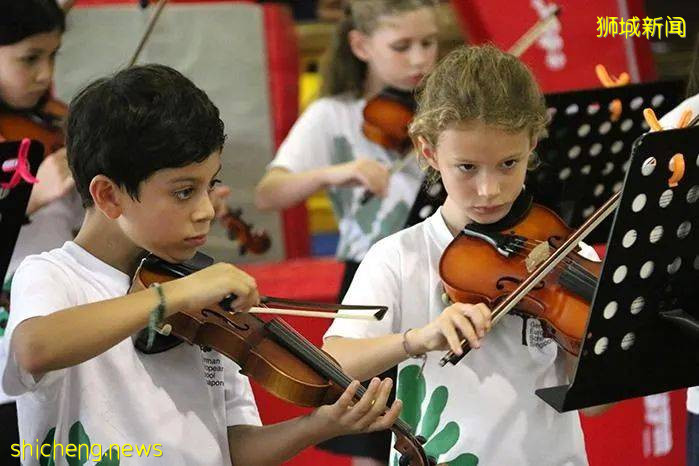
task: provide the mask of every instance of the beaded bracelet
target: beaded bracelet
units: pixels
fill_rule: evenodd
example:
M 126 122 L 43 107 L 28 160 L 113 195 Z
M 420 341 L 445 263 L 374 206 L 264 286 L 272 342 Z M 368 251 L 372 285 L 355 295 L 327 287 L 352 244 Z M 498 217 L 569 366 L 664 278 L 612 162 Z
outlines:
M 149 350 L 151 348 L 155 339 L 157 331 L 161 327 L 165 312 L 165 296 L 160 283 L 155 283 L 151 286 L 157 290 L 159 299 L 158 305 L 152 310 L 149 316 L 148 331 L 148 337 L 146 346 Z

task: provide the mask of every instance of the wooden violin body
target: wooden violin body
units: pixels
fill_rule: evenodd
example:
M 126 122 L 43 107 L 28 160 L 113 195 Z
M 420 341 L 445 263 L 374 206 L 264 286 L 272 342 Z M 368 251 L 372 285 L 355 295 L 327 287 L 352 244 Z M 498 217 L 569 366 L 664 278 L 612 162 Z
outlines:
M 443 253 L 440 263 L 440 273 L 446 292 L 454 302 L 477 303 L 483 302 L 492 309 L 509 294 L 529 275 L 531 267 L 527 265 L 528 260 L 536 260 L 531 252 L 535 246 L 543 243 L 554 249 L 568 237 L 571 231 L 557 215 L 545 207 L 533 205 L 522 220 L 510 227 L 500 231 L 493 231 L 484 226 L 467 226 L 452 242 Z M 589 315 L 589 308 L 595 288 L 601 265 L 575 253 L 562 263 L 521 300 L 517 306 L 518 311 L 541 321 L 546 333 L 568 352 L 578 355 Z
M 362 128 L 365 135 L 368 139 L 387 149 L 404 154 L 413 146 L 408 133 L 408 126 L 414 115 L 416 104 L 412 93 L 390 88 L 386 88 L 373 98 L 368 101 L 363 111 L 364 120 Z
M 63 122 L 68 110 L 65 104 L 55 99 L 49 99 L 40 109 L 31 111 L 0 111 L 0 135 L 7 140 L 19 140 L 25 138 L 37 140 L 45 146 L 45 156 L 51 154 L 65 145 L 65 138 L 63 130 Z
M 265 321 L 248 313 L 233 313 L 226 310 L 233 298 L 229 297 L 213 309 L 199 309 L 183 310 L 166 318 L 161 331 L 191 344 L 213 349 L 236 362 L 243 373 L 274 395 L 293 404 L 308 407 L 315 407 L 335 402 L 352 381 L 332 358 L 312 344 L 282 320 L 276 319 Z M 147 288 L 155 283 L 163 283 L 189 274 L 197 270 L 185 264 L 171 264 L 149 255 L 142 263 L 133 281 L 132 292 Z M 397 438 L 395 447 L 403 457 L 401 464 L 408 466 L 433 466 L 436 462 L 426 456 L 418 439 L 411 434 L 409 425 L 399 420 L 391 427 Z M 356 396 L 361 397 L 365 390 L 361 386 Z
M 165 328 L 170 328 L 170 333 L 190 344 L 213 348 L 223 355 L 239 363 L 244 374 L 257 382 L 275 396 L 300 406 L 311 407 L 326 404 L 337 398 L 342 392 L 316 371 L 284 348 L 272 338 L 266 322 L 253 314 L 227 312 L 220 309 L 205 309 L 194 311 L 183 311 L 170 316 L 164 323 Z M 151 283 L 163 283 L 174 278 L 151 269 L 147 266 L 139 272 L 135 282 L 134 291 L 147 288 Z M 276 325 L 282 327 L 289 326 L 277 320 Z

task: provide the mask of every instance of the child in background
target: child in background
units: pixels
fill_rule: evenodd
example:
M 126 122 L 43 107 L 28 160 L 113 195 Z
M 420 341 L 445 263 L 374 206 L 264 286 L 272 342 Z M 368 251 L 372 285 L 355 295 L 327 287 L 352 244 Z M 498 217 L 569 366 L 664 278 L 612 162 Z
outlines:
M 390 175 L 388 168 L 402 156 L 368 140 L 362 132 L 363 110 L 368 101 L 387 86 L 411 92 L 434 65 L 437 55 L 437 29 L 436 14 L 433 0 L 355 0 L 348 3 L 345 17 L 338 24 L 336 35 L 329 51 L 329 59 L 322 71 L 322 97 L 311 104 L 298 120 L 279 149 L 266 174 L 257 186 L 256 203 L 258 208 L 266 210 L 287 208 L 303 201 L 320 189 L 327 189 L 338 222 L 339 234 L 337 257 L 346 264 L 338 300 L 342 299 L 358 266 L 371 245 L 380 239 L 403 228 L 424 176 L 412 155 L 405 168 Z M 349 439 L 338 439 L 320 446 L 336 452 L 375 459 L 371 461 L 356 460 L 355 464 L 386 464 L 389 447 L 389 433 L 380 434 Z M 364 204 L 360 201 L 366 190 L 377 195 Z
M 370 141 L 362 133 L 363 111 L 366 101 L 388 86 L 410 92 L 434 64 L 437 53 L 437 26 L 432 2 L 427 0 L 359 0 L 350 2 L 348 16 L 339 24 L 329 61 L 323 72 L 323 97 L 313 102 L 296 123 L 279 149 L 267 173 L 257 186 L 256 203 L 261 209 L 283 209 L 301 202 L 320 189 L 328 188 L 339 224 L 340 239 L 337 256 L 348 264 L 343 290 L 348 286 L 353 272 L 370 246 L 379 239 L 398 230 L 403 226 L 422 179 L 422 173 L 414 163 L 389 177 L 389 167 L 398 156 Z M 364 206 L 359 203 L 365 188 L 378 195 Z
M 3 3 L 0 18 L 0 117 L 11 115 L 19 121 L 26 120 L 28 126 L 34 124 L 29 116 L 40 112 L 51 98 L 50 91 L 52 85 L 55 59 L 65 27 L 64 13 L 54 0 L 8 0 Z M 29 222 L 21 228 L 3 285 L 3 303 L 9 302 L 11 278 L 19 263 L 28 255 L 52 249 L 73 238 L 83 218 L 83 210 L 67 164 L 65 149 L 46 147 L 48 153 L 38 169 L 37 178 L 41 181 L 34 185 L 27 210 Z M 0 455 L 6 465 L 19 465 L 19 461 L 11 457 L 11 445 L 19 441 L 16 406 L 13 399 L 0 390 Z M 18 140 L 26 136 L 19 129 L 13 129 L 13 134 L 0 130 L 0 140 Z M 3 333 L 8 317 L 8 309 L 4 305 L 0 310 L 0 338 Z

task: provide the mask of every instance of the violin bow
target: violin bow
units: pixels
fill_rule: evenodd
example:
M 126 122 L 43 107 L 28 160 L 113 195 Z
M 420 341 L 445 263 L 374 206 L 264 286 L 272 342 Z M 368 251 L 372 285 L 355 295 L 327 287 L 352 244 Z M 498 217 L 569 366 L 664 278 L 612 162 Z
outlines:
M 159 0 L 156 9 L 151 17 L 146 29 L 140 40 L 138 45 L 127 66 L 127 69 L 131 67 L 135 64 L 139 57 L 143 49 L 153 30 L 155 25 L 163 10 L 168 0 Z
M 254 313 L 311 317 L 351 319 L 377 321 L 382 320 L 388 309 L 386 306 L 354 305 L 334 304 L 295 300 L 284 298 L 265 296 L 260 296 L 260 302 L 263 307 L 255 307 L 250 310 Z M 376 311 L 371 314 L 352 314 L 336 312 L 341 310 L 371 310 Z M 275 304 L 286 308 L 276 308 L 268 307 L 267 304 Z M 292 307 L 293 309 L 285 307 Z
M 338 312 L 316 311 L 297 310 L 265 307 L 252 307 L 247 312 L 253 314 L 266 314 L 317 318 L 338 319 L 351 319 L 358 320 L 377 321 L 381 320 L 386 311 L 382 310 L 379 310 L 372 314 L 343 314 Z
M 509 48 L 508 52 L 516 57 L 520 57 L 551 25 L 556 23 L 561 10 L 560 6 L 554 4 L 554 7 L 548 15 L 538 21 L 528 30 Z
M 248 312 L 255 314 L 267 314 L 322 318 L 337 319 L 335 318 L 361 320 L 378 321 L 382 320 L 388 309 L 386 306 L 358 305 L 335 304 L 296 300 L 267 296 L 260 296 L 260 306 L 252 307 Z M 353 314 L 336 312 L 342 310 L 352 310 L 375 311 L 370 314 Z M 225 309 L 230 309 L 232 301 L 232 297 L 227 297 L 219 303 Z M 271 307 L 267 304 L 274 304 L 281 307 Z

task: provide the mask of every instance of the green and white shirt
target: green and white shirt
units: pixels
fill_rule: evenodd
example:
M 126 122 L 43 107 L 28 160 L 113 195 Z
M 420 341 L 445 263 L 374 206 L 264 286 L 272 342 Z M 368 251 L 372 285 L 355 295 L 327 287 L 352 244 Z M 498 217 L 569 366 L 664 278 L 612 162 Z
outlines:
M 428 441 L 424 446 L 427 454 L 452 466 L 505 466 L 579 466 L 588 465 L 578 412 L 559 414 L 535 395 L 535 389 L 566 383 L 564 358 L 553 340 L 545 338 L 540 324 L 537 320 L 508 315 L 495 325 L 484 340 L 480 349 L 471 352 L 455 366 L 440 367 L 438 363 L 444 352 L 430 352 L 422 375 L 417 360 L 409 359 L 400 364 L 398 370 L 397 395 L 404 403 L 401 417 Z M 372 247 L 362 262 L 344 299 L 343 303 L 373 303 L 387 305 L 390 310 L 380 322 L 336 319 L 325 335 L 352 338 L 373 338 L 424 326 L 435 319 L 446 307 L 441 298 L 443 290 L 439 274 L 439 258 L 453 238 L 439 210 L 425 221 L 382 240 Z M 396 454 L 391 452 L 391 465 L 398 465 Z M 464 273 L 468 273 L 468 264 L 464 264 Z
M 363 111 L 366 101 L 346 96 L 320 98 L 313 102 L 299 118 L 280 147 L 269 168 L 283 168 L 296 173 L 348 162 L 360 158 L 374 159 L 389 166 L 396 162 L 396 157 L 384 148 L 368 140 L 362 133 Z M 417 165 L 414 153 L 405 156 L 411 158 L 405 167 L 391 176 L 386 198 L 375 197 L 364 205 L 359 202 L 365 190 L 362 186 L 350 187 L 333 187 L 328 191 L 338 223 L 340 237 L 336 256 L 342 260 L 361 261 L 372 244 L 404 227 L 422 181 L 423 173 Z
M 20 441 L 35 447 L 32 453 L 27 447 L 21 462 L 25 466 L 68 465 L 105 466 L 129 465 L 148 466 L 231 466 L 226 427 L 241 424 L 260 425 L 260 419 L 248 379 L 239 373 L 239 366 L 214 351 L 203 352 L 199 347 L 184 344 L 160 354 L 145 355 L 135 349 L 130 337 L 98 356 L 75 366 L 50 372 L 37 380 L 18 366 L 10 345 L 14 329 L 26 319 L 47 315 L 65 308 L 124 296 L 130 287 L 130 277 L 103 262 L 73 242 L 66 242 L 62 248 L 26 258 L 15 272 L 12 285 L 12 310 L 3 344 L 6 363 L 1 381 L 4 390 L 17 398 Z M 46 444 L 43 451 L 50 457 L 38 457 L 36 447 Z M 75 445 L 69 455 L 67 445 Z M 119 459 L 115 453 L 115 448 L 123 455 Z M 55 452 L 55 462 L 50 452 Z

